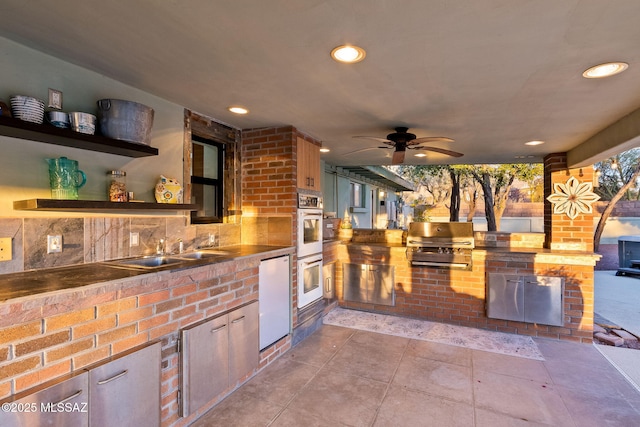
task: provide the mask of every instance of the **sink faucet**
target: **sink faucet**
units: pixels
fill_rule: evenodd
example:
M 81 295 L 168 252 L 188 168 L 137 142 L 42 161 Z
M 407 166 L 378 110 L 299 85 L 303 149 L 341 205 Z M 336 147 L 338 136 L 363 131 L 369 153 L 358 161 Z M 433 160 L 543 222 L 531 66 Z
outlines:
M 165 255 L 165 253 L 166 249 L 165 244 L 166 239 L 162 238 L 164 239 L 159 239 L 159 240 L 156 247 L 156 254 L 159 255 Z

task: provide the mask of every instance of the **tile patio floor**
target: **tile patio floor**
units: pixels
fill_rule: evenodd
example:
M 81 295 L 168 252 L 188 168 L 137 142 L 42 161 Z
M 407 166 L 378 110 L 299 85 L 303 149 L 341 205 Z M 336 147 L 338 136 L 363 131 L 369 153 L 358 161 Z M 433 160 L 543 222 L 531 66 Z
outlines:
M 531 426 L 620 427 L 640 425 L 640 395 L 624 378 L 592 345 L 541 339 L 534 339 L 546 361 L 541 361 L 442 344 L 325 325 L 269 366 L 199 419 L 192 426 L 256 427 L 263 426 L 327 427 L 348 426 L 402 427 L 417 426 L 505 427 Z

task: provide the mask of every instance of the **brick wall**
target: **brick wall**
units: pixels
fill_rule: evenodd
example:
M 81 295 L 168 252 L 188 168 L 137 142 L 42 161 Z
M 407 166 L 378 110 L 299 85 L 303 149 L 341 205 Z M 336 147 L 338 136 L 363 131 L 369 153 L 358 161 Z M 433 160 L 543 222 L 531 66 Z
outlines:
M 0 398 L 4 398 L 65 374 L 82 368 L 141 344 L 156 340 L 162 341 L 162 379 L 161 390 L 163 426 L 183 426 L 216 402 L 185 420 L 178 417 L 178 401 L 179 369 L 176 342 L 180 329 L 258 298 L 258 277 L 259 257 L 250 257 L 239 260 L 198 267 L 173 273 L 167 272 L 140 276 L 113 283 L 94 285 L 55 294 L 16 299 L 0 304 Z M 290 338 L 284 338 L 261 354 L 261 368 L 290 347 Z M 277 255 L 290 252 L 282 249 Z
M 591 342 L 593 319 L 593 265 L 596 261 L 590 256 L 568 256 L 475 250 L 473 256 L 473 269 L 470 271 L 409 267 L 403 248 L 386 248 L 379 246 L 339 245 L 338 252 L 336 293 L 342 306 L 356 309 L 369 310 L 484 329 L 582 342 Z M 560 327 L 492 319 L 486 318 L 486 275 L 492 272 L 523 275 L 528 274 L 557 276 L 565 278 L 565 298 L 564 303 L 565 325 Z M 394 284 L 396 295 L 395 307 L 359 303 L 343 300 L 342 263 L 369 264 L 394 264 Z
M 545 200 L 544 209 L 544 227 L 546 238 L 546 247 L 553 249 L 562 249 L 588 251 L 593 251 L 593 228 L 595 212 L 579 214 L 575 219 L 571 219 L 565 214 L 553 214 L 553 205 Z M 554 184 L 564 184 L 573 176 L 580 182 L 593 182 L 593 168 L 567 169 L 566 153 L 554 153 L 546 156 L 544 160 L 544 192 L 545 198 L 552 194 L 554 190 Z
M 243 216 L 295 215 L 297 206 L 296 173 L 297 160 L 296 153 L 296 129 L 290 126 L 285 127 L 242 131 L 242 146 L 241 155 L 243 167 L 242 174 L 242 204 Z
M 299 131 L 293 125 L 284 127 L 243 130 L 241 154 L 243 168 L 242 173 L 242 227 L 242 242 L 246 244 L 276 244 L 294 246 L 297 241 L 297 177 L 298 171 L 297 148 L 297 139 L 300 138 L 321 146 L 319 141 Z M 294 329 L 298 324 L 297 293 L 297 256 L 292 259 L 292 314 Z

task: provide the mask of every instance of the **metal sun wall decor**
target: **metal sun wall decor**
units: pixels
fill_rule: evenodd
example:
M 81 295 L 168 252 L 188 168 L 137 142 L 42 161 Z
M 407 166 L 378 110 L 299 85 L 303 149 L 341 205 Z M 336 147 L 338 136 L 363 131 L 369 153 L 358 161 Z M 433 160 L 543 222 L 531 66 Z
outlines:
M 580 183 L 576 178 L 571 176 L 566 183 L 558 183 L 554 184 L 554 193 L 547 197 L 547 200 L 554 205 L 553 214 L 566 214 L 572 220 L 576 218 L 579 214 L 589 214 L 593 212 L 592 204 L 601 198 L 592 191 L 593 187 L 593 182 L 586 182 Z

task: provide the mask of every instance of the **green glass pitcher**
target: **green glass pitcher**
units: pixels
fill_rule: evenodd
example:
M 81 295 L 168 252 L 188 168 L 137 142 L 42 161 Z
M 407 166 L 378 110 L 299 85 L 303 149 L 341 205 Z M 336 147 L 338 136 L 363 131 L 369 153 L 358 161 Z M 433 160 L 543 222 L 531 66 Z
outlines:
M 53 159 L 46 159 L 49 165 L 49 174 L 52 199 L 69 200 L 78 200 L 78 189 L 86 184 L 86 176 L 84 172 L 78 169 L 78 162 L 64 157 Z

